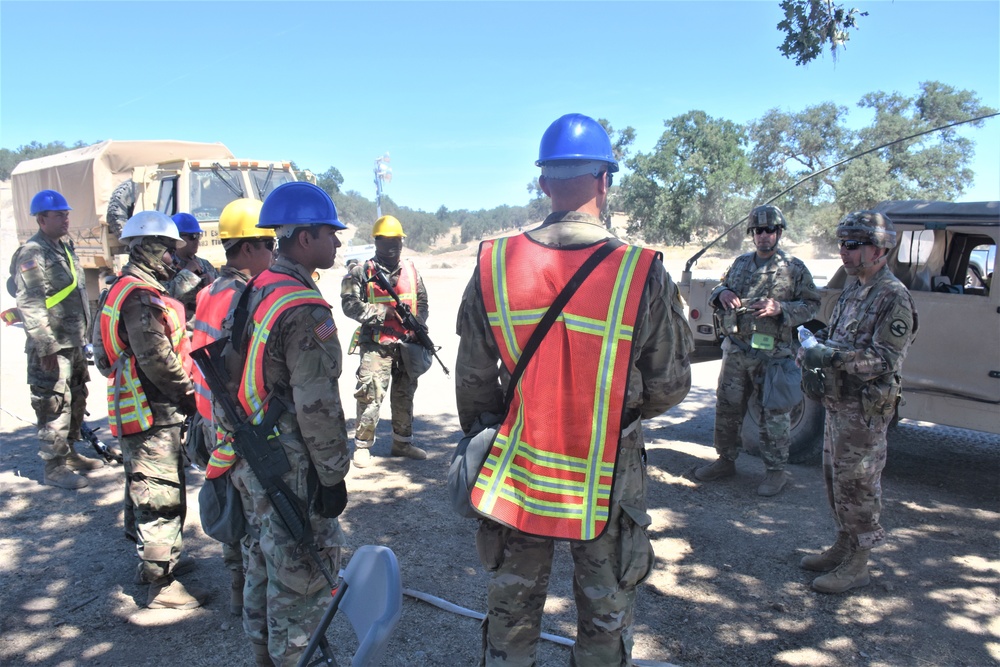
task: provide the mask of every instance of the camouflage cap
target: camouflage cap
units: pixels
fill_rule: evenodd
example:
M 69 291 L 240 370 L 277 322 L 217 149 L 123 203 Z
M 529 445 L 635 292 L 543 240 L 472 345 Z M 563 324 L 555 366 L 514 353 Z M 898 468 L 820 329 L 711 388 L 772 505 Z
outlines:
M 838 239 L 851 239 L 871 242 L 876 247 L 890 249 L 896 246 L 896 233 L 892 221 L 882 213 L 868 210 L 851 212 L 843 218 L 838 225 L 836 233 Z

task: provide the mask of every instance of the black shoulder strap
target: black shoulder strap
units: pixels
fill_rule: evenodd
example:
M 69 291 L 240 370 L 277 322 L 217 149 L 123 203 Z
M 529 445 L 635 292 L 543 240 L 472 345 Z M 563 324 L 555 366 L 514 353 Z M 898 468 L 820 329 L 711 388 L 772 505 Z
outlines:
M 541 343 L 548 331 L 572 296 L 601 261 L 616 249 L 626 244 L 616 238 L 611 237 L 582 264 L 550 306 L 531 335 L 511 375 L 505 396 L 505 413 L 513 399 L 515 388 L 529 361 Z
M 241 293 L 233 314 L 233 323 L 230 338 L 233 348 L 243 354 L 246 340 L 246 327 L 250 314 L 248 308 L 249 297 L 252 291 L 257 276 L 253 276 L 247 283 Z

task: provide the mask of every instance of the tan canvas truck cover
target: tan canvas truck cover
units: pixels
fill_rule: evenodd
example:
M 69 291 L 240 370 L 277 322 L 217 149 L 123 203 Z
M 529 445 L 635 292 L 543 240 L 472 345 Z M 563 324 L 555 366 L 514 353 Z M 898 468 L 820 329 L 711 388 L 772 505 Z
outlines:
M 224 144 L 165 140 L 147 141 L 123 141 L 107 140 L 97 144 L 19 163 L 12 172 L 12 194 L 18 238 L 21 243 L 37 231 L 37 223 L 30 213 L 30 201 L 39 190 L 54 189 L 64 195 L 73 210 L 70 216 L 70 236 L 76 245 L 77 252 L 85 268 L 101 268 L 109 265 L 106 212 L 110 195 L 118 184 L 132 177 L 133 168 L 189 160 L 208 160 L 235 159 L 230 150 Z

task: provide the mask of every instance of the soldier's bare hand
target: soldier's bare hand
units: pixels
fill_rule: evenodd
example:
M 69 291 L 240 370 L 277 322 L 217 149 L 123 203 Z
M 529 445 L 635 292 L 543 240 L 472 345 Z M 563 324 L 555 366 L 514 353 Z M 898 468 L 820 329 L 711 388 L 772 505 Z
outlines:
M 774 317 L 780 315 L 782 311 L 780 302 L 771 298 L 767 298 L 756 302 L 747 306 L 748 309 L 757 311 L 756 317 L 760 318 L 765 317 Z
M 394 320 L 401 323 L 402 320 L 399 314 L 393 306 L 389 304 L 383 304 L 384 308 L 383 321 L 389 321 Z
M 57 354 L 53 353 L 54 354 L 47 355 L 40 357 L 40 361 L 42 369 L 47 372 L 55 372 L 58 368 Z
M 184 268 L 189 271 L 198 275 L 202 275 L 201 266 L 195 259 L 190 259 L 192 260 L 188 261 Z
M 729 310 L 740 308 L 742 304 L 740 297 L 734 292 L 728 289 L 721 292 L 718 298 L 724 309 Z

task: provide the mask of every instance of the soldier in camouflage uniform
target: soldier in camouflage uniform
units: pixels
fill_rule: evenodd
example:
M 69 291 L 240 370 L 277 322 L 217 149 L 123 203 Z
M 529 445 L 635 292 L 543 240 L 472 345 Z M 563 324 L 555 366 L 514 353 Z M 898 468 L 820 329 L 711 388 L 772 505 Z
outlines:
M 168 283 L 168 290 L 171 296 L 184 304 L 189 324 L 189 332 L 193 327 L 193 321 L 196 308 L 196 298 L 199 291 L 204 287 L 211 284 L 218 276 L 218 272 L 211 263 L 197 255 L 203 232 L 196 218 L 188 213 L 178 213 L 171 217 L 177 226 L 181 238 L 185 243 L 174 255 L 174 267 L 176 274 Z
M 848 275 L 858 278 L 846 285 L 832 314 L 830 324 L 815 335 L 819 345 L 799 351 L 806 393 L 815 400 L 822 400 L 826 411 L 823 466 L 828 498 L 838 528 L 835 544 L 821 554 L 804 556 L 801 568 L 827 573 L 811 582 L 815 591 L 837 593 L 869 584 L 868 560 L 871 549 L 884 541 L 885 533 L 879 522 L 881 511 L 881 473 L 886 461 L 886 431 L 893 418 L 900 395 L 902 363 L 918 328 L 917 313 L 907 288 L 886 268 L 887 256 L 896 243 L 896 233 L 890 220 L 880 212 L 864 211 L 848 214 L 837 227 L 841 259 Z
M 180 429 L 185 417 L 195 413 L 194 385 L 183 367 L 187 353 L 182 306 L 167 296 L 164 283 L 173 275 L 171 252 L 182 242 L 172 220 L 158 211 L 139 212 L 124 224 L 121 241 L 129 246 L 129 260 L 118 278 L 101 297 L 99 319 L 93 333 L 95 364 L 109 379 L 109 422 L 123 449 L 126 491 L 126 533 L 133 531 L 140 563 L 136 581 L 150 584 L 146 603 L 149 608 L 191 609 L 201 605 L 201 593 L 186 588 L 176 577 L 182 550 L 182 530 L 187 509 Z M 138 392 L 144 393 L 144 401 L 135 397 Z
M 650 523 L 645 496 L 646 482 L 642 419 L 655 417 L 681 401 L 690 389 L 689 353 L 694 348 L 678 292 L 658 258 L 654 260 L 642 290 L 624 399 L 625 415 L 617 448 L 608 524 L 596 540 L 568 542 L 575 566 L 574 589 L 579 625 L 570 663 L 582 667 L 631 666 L 636 588 L 651 573 L 655 557 L 646 532 Z M 606 204 L 612 171 L 618 170 L 606 132 L 595 120 L 575 114 L 558 119 L 544 135 L 540 149 L 541 187 L 552 200 L 553 212 L 538 229 L 525 233 L 547 253 L 589 247 L 610 236 L 598 216 Z M 488 588 L 488 614 L 484 621 L 482 666 L 534 666 L 555 540 L 527 534 L 482 518 L 476 538 L 480 560 L 494 574 Z M 456 398 L 462 429 L 468 433 L 485 413 L 502 414 L 509 369 L 501 371 L 500 354 L 487 316 L 478 270 L 465 290 L 458 313 L 457 332 L 461 338 L 456 365 Z M 569 155 L 594 155 L 592 160 L 559 159 L 559 146 Z M 589 150 L 579 143 L 597 144 Z
M 17 306 L 27 335 L 25 350 L 28 356 L 27 379 L 38 426 L 39 454 L 45 462 L 43 483 L 71 490 L 86 487 L 88 481 L 75 473 L 102 467 L 101 461 L 79 455 L 71 445 L 81 437 L 80 430 L 85 413 L 89 373 L 83 348 L 86 344 L 90 313 L 85 277 L 71 240 L 64 240 L 68 233 L 70 207 L 59 192 L 44 189 L 32 198 L 30 213 L 35 216 L 40 230 L 14 253 L 11 264 Z
M 718 384 L 714 440 L 719 459 L 695 470 L 695 478 L 709 482 L 734 475 L 741 442 L 740 432 L 753 393 L 756 387 L 756 410 L 759 415 L 760 452 L 766 468 L 765 476 L 757 491 L 760 496 L 774 496 L 782 490 L 789 478 L 786 470 L 789 448 L 790 413 L 793 406 L 770 401 L 764 405 L 764 382 L 768 373 L 779 379 L 798 375 L 793 360 L 796 343 L 796 327 L 814 318 L 820 303 L 820 295 L 805 264 L 777 247 L 786 224 L 781 211 L 775 206 L 758 206 L 750 213 L 747 231 L 752 237 L 756 251 L 739 256 L 726 272 L 721 283 L 711 292 L 710 301 L 721 312 L 724 332 L 722 368 Z M 799 383 L 796 377 L 793 387 L 796 391 Z
M 428 298 L 422 279 L 410 260 L 401 260 L 402 239 L 406 237 L 398 220 L 392 216 L 382 216 L 372 228 L 376 249 L 375 258 L 350 267 L 342 282 L 341 297 L 344 314 L 361 323 L 357 336 L 357 346 L 362 359 L 357 373 L 357 422 L 352 463 L 359 468 L 369 465 L 382 402 L 389 389 L 393 437 L 391 455 L 419 460 L 426 459 L 426 451 L 412 444 L 413 401 L 418 381 L 402 362 L 402 345 L 411 333 L 404 330 L 392 300 L 369 280 L 377 268 L 382 270 L 395 290 L 421 323 L 425 323 L 428 316 Z
M 337 519 L 347 499 L 344 480 L 350 465 L 346 425 L 338 384 L 342 371 L 342 353 L 329 305 L 323 301 L 312 278 L 313 271 L 332 267 L 340 242 L 335 233 L 346 227 L 338 220 L 333 202 L 323 190 L 306 182 L 293 182 L 277 187 L 264 202 L 257 225 L 276 230 L 279 255 L 271 268 L 257 275 L 247 308 L 254 330 L 271 329 L 265 341 L 249 334 L 241 352 L 228 347 L 224 361 L 230 377 L 241 381 L 240 398 L 258 404 L 269 396 L 268 406 L 284 411 L 278 420 L 279 442 L 292 470 L 281 476 L 307 512 L 314 540 L 327 571 L 336 574 L 345 537 Z M 240 492 L 252 537 L 248 548 L 243 624 L 252 645 L 257 666 L 296 666 L 330 599 L 329 584 L 303 544 L 298 544 L 278 517 L 259 480 L 244 459 L 237 459 L 232 470 L 233 482 Z M 276 297 L 284 289 L 283 307 L 258 307 Z M 263 361 L 259 371 L 245 360 L 251 352 Z M 232 332 L 233 319 L 226 319 L 227 334 Z

